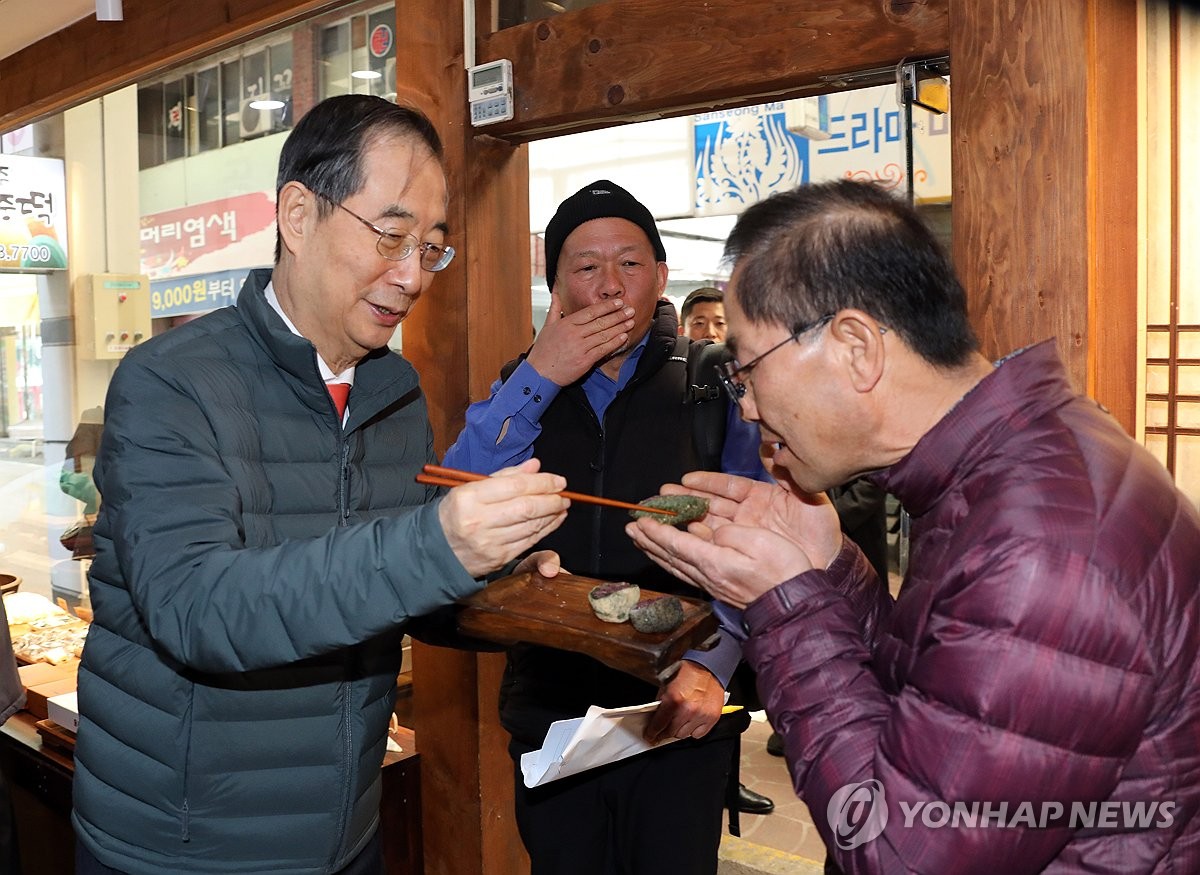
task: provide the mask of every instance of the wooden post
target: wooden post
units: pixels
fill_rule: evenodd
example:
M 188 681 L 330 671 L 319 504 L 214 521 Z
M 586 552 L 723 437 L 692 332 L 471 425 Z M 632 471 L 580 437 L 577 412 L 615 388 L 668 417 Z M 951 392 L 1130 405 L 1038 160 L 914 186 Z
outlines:
M 473 133 L 468 119 L 463 51 L 462 5 L 441 0 L 414 0 L 397 7 L 397 57 L 401 59 L 397 101 L 414 105 L 429 114 L 443 138 L 450 196 L 448 241 L 459 251 L 454 263 L 438 277 L 403 326 L 404 355 L 418 368 L 427 395 L 439 453 L 457 438 L 468 402 L 484 398 L 501 365 L 530 346 L 532 324 L 529 251 L 528 171 L 526 149 Z M 502 654 L 476 654 L 421 645 L 414 645 L 413 712 L 421 769 L 425 873 L 435 875 L 514 875 L 529 866 L 513 819 L 513 767 L 506 750 L 507 735 L 499 725 L 497 695 L 503 664 Z
M 1137 349 L 1137 4 L 1121 0 L 1011 3 L 1007 0 L 953 0 L 950 19 L 952 101 L 953 248 L 956 266 L 967 289 L 972 318 L 987 354 L 994 357 L 1053 335 L 1077 387 L 1108 407 L 1131 434 L 1135 425 Z

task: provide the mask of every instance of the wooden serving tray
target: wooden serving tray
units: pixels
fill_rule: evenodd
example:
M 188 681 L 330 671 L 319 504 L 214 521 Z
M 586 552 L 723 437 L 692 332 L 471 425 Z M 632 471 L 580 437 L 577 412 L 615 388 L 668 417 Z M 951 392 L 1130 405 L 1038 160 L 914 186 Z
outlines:
M 602 581 L 563 573 L 549 580 L 532 571 L 499 579 L 471 597 L 461 600 L 457 619 L 459 632 L 506 646 L 521 642 L 583 653 L 611 667 L 656 685 L 671 675 L 684 652 L 706 646 L 713 640 L 719 626 L 709 604 L 701 600 L 681 597 L 685 619 L 674 631 L 666 633 L 640 633 L 628 623 L 606 623 L 595 616 L 587 600 L 588 592 Z M 642 589 L 642 601 L 662 594 Z
M 75 745 L 76 735 L 48 718 L 37 721 L 35 725 L 42 742 L 69 757 L 73 756 Z

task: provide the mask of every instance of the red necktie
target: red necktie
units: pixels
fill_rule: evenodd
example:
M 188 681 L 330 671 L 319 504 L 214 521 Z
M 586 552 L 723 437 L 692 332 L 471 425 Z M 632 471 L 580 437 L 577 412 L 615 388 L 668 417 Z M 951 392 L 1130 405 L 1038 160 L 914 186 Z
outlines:
M 326 387 L 336 407 L 339 419 L 344 418 L 348 398 L 351 388 L 351 384 L 345 383 L 327 383 Z

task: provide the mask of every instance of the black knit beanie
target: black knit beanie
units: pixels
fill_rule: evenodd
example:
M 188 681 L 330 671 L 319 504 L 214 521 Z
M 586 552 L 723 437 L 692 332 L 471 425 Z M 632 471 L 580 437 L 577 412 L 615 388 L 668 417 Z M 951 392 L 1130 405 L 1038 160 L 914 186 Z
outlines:
M 562 202 L 547 226 L 545 232 L 546 277 L 549 289 L 553 289 L 559 256 L 564 241 L 578 226 L 593 219 L 614 217 L 625 219 L 639 226 L 646 234 L 654 250 L 657 261 L 666 261 L 666 253 L 652 214 L 625 189 L 608 180 L 599 180 L 585 186 Z

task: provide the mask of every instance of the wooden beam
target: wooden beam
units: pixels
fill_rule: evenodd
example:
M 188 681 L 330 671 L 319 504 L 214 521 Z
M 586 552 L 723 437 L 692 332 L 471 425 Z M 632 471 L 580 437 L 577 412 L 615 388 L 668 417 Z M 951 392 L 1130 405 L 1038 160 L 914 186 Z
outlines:
M 529 348 L 533 341 L 532 286 L 531 272 L 528 147 L 515 145 L 487 136 L 470 136 L 469 145 L 471 176 L 466 194 L 469 199 L 468 235 L 472 248 L 468 280 L 467 320 L 469 357 L 468 401 L 486 398 L 491 384 L 498 378 L 501 366 Z M 462 426 L 464 407 L 449 420 L 446 444 L 451 443 Z
M 421 762 L 421 818 L 425 875 L 517 875 L 528 870 L 528 860 L 515 826 L 513 794 L 513 763 L 507 752 L 508 734 L 498 724 L 498 690 L 505 659 L 503 654 L 477 654 L 413 643 L 415 739 Z
M 1053 336 L 1079 391 L 1087 391 L 1112 410 L 1124 427 L 1133 432 L 1136 355 L 1137 224 L 1136 118 L 1136 9 L 1122 0 L 1088 0 L 1078 3 L 1013 3 L 1009 0 L 956 0 L 951 10 L 953 245 L 956 266 L 967 290 L 972 319 L 987 355 L 996 356 Z
M 92 99 L 156 73 L 238 43 L 342 4 L 337 0 L 132 0 L 124 4 L 124 21 L 103 23 L 90 16 L 0 61 L 0 131 L 6 131 Z
M 399 76 L 397 101 L 419 107 L 429 115 L 443 138 L 449 190 L 449 242 L 459 251 L 453 264 L 436 278 L 403 326 L 404 353 L 421 374 L 439 454 L 457 437 L 468 402 L 483 397 L 505 361 L 527 348 L 531 341 L 528 176 L 525 148 L 474 134 L 468 122 L 462 43 L 462 5 L 438 0 L 411 0 L 398 9 L 396 57 L 418 59 Z M 414 645 L 413 715 L 421 763 L 424 862 L 427 875 L 514 875 L 529 868 L 515 825 L 513 799 L 513 765 L 506 749 L 508 736 L 498 723 L 498 688 L 505 658 L 501 654 L 478 654 Z
M 1138 339 L 1143 330 L 1138 319 L 1138 212 L 1139 200 L 1138 129 L 1143 117 L 1138 105 L 1139 23 L 1138 4 L 1121 0 L 1095 0 L 1088 4 L 1088 92 L 1087 109 L 1088 137 L 1087 204 L 1089 249 L 1087 393 L 1109 409 L 1131 436 L 1137 433 Z
M 1084 214 L 1086 205 L 1086 128 L 1081 112 L 1086 103 L 1085 46 L 1079 38 L 1087 21 L 1082 3 L 1019 4 L 1016 20 L 1007 16 L 1008 0 L 956 0 L 951 17 L 952 89 L 952 231 L 955 262 L 967 290 L 973 321 L 986 354 L 993 358 L 1039 339 L 1055 335 L 1072 374 L 1084 376 L 1075 359 L 1085 345 L 1087 321 L 1086 298 L 1071 293 L 1086 288 L 1087 270 Z
M 709 2 L 702 0 L 614 0 L 596 6 L 499 31 L 481 40 L 478 62 L 506 58 L 513 62 L 515 119 L 489 127 L 489 133 L 515 141 L 589 129 L 617 123 L 755 103 L 801 94 L 842 90 L 852 84 L 840 77 L 868 66 L 893 67 L 902 59 L 945 55 L 949 48 L 948 0 L 847 0 L 835 4 L 820 0 Z

